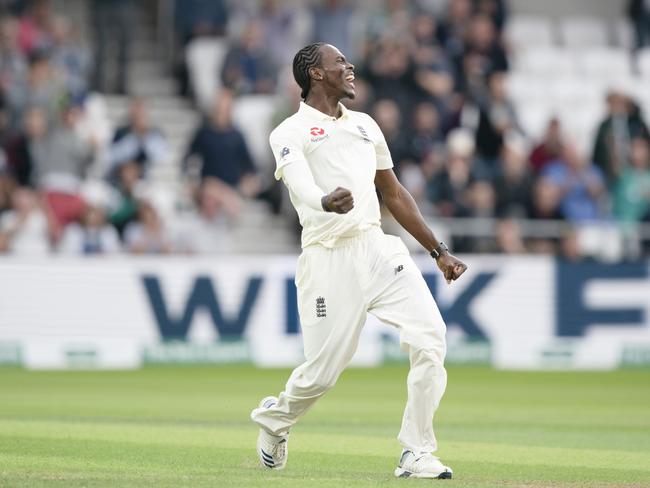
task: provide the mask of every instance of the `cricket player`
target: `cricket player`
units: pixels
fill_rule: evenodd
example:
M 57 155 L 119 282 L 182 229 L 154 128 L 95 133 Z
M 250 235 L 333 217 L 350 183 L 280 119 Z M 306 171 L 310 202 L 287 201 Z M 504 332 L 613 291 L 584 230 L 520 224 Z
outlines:
M 301 49 L 293 59 L 293 74 L 302 91 L 299 111 L 281 123 L 270 135 L 270 143 L 277 162 L 276 178 L 284 180 L 302 226 L 302 253 L 299 258 L 296 275 L 299 308 L 306 361 L 293 371 L 282 393 L 277 397 L 265 397 L 250 416 L 260 427 L 257 449 L 262 466 L 281 470 L 287 463 L 289 430 L 334 384 L 353 356 L 368 312 L 399 329 L 401 346 L 409 351 L 410 367 L 407 382 L 408 398 L 398 439 L 403 448 L 394 476 L 421 478 L 451 478 L 453 471 L 432 454 L 438 449 L 431 422 L 446 387 L 445 354 L 445 324 L 425 282 L 400 238 L 382 233 L 380 226 L 380 209 L 376 191 L 397 221 L 431 254 L 448 283 L 460 277 L 468 267 L 447 250 L 427 226 L 412 197 L 396 178 L 386 141 L 376 122 L 368 115 L 346 109 L 339 100 L 355 97 L 354 67 L 335 46 L 317 42 Z

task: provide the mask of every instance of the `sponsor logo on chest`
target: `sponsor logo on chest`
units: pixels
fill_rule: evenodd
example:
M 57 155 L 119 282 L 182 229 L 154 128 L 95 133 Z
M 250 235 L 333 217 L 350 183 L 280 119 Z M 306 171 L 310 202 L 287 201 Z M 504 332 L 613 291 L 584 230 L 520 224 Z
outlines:
M 325 130 L 321 127 L 311 127 L 310 132 L 311 136 L 311 142 L 318 142 L 323 140 L 329 138 L 329 134 L 326 134 Z

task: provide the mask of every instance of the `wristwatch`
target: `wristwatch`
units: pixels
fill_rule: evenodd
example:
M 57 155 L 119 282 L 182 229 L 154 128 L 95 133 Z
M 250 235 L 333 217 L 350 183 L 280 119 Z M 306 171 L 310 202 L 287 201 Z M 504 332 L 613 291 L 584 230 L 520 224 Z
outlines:
M 430 253 L 431 257 L 432 257 L 436 260 L 443 254 L 448 252 L 448 248 L 446 244 L 445 243 L 441 241 L 435 249 Z

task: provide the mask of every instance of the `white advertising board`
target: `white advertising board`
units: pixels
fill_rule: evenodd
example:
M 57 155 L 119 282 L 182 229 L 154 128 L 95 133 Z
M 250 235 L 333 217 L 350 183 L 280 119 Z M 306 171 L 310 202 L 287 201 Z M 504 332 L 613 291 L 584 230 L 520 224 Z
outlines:
M 31 368 L 135 368 L 145 363 L 250 361 L 261 366 L 294 366 L 303 360 L 293 280 L 296 256 L 230 256 L 226 257 L 184 257 L 52 258 L 40 260 L 0 259 L 0 364 L 19 364 Z M 467 256 L 469 270 L 459 281 L 448 286 L 427 256 L 416 259 L 448 324 L 449 362 L 488 362 L 502 369 L 609 369 L 621 366 L 647 366 L 650 362 L 650 263 L 646 261 L 613 265 L 589 263 L 571 264 L 544 257 Z M 353 365 L 373 366 L 388 360 L 404 360 L 397 347 L 395 330 L 369 316 Z

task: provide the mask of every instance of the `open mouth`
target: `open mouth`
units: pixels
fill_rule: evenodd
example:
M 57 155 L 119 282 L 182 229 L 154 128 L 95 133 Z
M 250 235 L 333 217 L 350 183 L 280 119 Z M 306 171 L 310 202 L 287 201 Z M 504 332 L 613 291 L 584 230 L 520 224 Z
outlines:
M 352 86 L 353 89 L 355 87 L 354 84 L 355 77 L 353 73 L 349 73 L 345 78 L 345 81 Z

